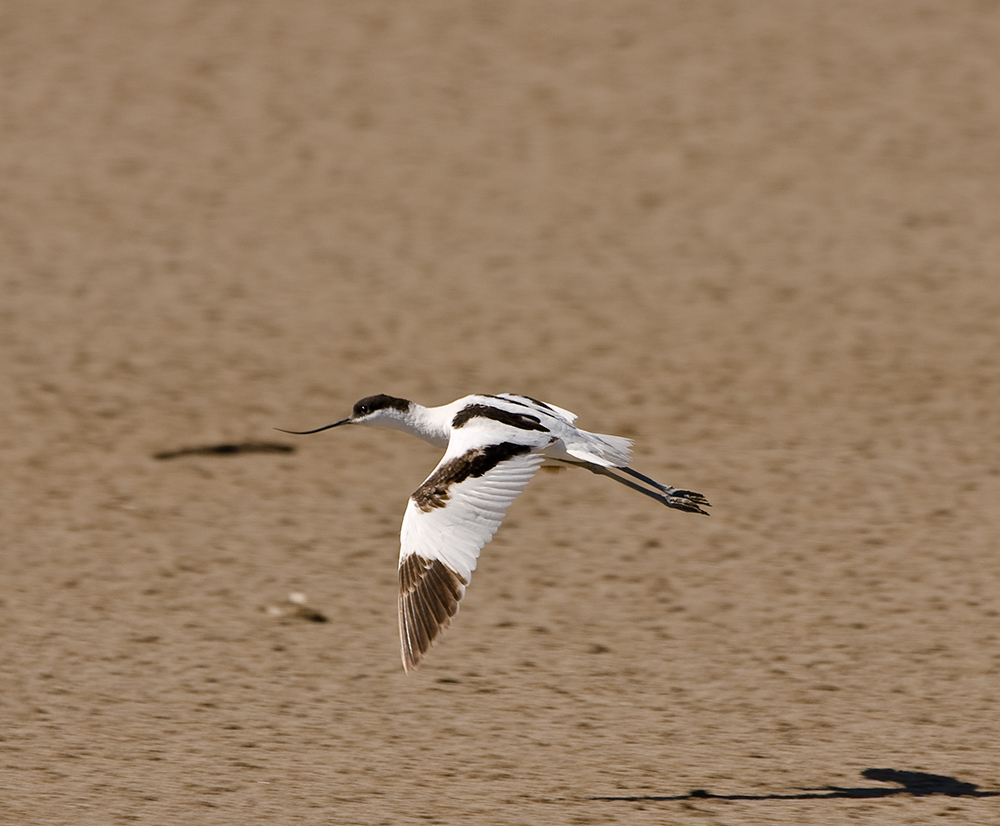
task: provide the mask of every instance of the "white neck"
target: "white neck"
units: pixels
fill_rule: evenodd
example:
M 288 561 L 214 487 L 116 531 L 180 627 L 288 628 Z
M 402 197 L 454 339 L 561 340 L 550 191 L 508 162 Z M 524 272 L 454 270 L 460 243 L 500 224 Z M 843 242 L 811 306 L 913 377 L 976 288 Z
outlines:
M 447 406 L 428 408 L 412 402 L 406 417 L 408 426 L 407 430 L 414 435 L 438 447 L 446 448 L 450 439 L 452 414 Z
M 450 437 L 452 415 L 449 406 L 430 408 L 411 402 L 407 412 L 393 411 L 388 415 L 366 421 L 362 420 L 357 424 L 376 428 L 401 430 L 441 448 L 446 448 Z

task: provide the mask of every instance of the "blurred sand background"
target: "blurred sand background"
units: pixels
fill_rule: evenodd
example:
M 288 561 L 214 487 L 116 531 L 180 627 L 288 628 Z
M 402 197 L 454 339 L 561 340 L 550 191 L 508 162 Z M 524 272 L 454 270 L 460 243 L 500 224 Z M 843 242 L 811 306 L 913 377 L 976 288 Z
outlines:
M 6 0 L 0 7 L 0 824 L 764 824 L 1000 823 L 1000 554 L 1000 6 L 995 2 L 547 2 L 391 3 Z M 539 474 L 485 553 L 456 623 L 413 676 L 399 666 L 396 621 L 397 532 L 406 498 L 438 460 L 433 448 L 402 435 L 349 429 L 296 439 L 271 429 L 315 427 L 346 415 L 356 398 L 382 392 L 440 405 L 469 392 L 525 392 L 578 412 L 583 428 L 634 437 L 638 470 L 710 497 L 710 519 L 669 511 L 589 473 Z M 295 452 L 153 458 L 163 450 L 260 440 L 295 446 Z M 267 613 L 291 592 L 303 592 L 326 624 Z

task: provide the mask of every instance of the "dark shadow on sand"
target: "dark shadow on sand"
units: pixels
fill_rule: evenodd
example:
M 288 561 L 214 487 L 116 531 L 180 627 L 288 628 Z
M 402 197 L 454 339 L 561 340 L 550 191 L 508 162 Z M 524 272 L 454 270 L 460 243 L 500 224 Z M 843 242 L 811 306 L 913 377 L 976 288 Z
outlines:
M 851 799 L 873 799 L 906 795 L 918 797 L 937 795 L 953 797 L 1000 797 L 1000 792 L 979 790 L 976 784 L 960 781 L 953 777 L 919 772 L 880 768 L 869 768 L 860 773 L 867 779 L 899 784 L 899 788 L 864 787 L 854 788 L 826 787 L 822 789 L 804 789 L 801 793 L 787 794 L 715 794 L 699 788 L 683 795 L 644 795 L 594 796 L 590 800 L 615 801 L 682 801 L 712 799 L 735 801 Z
M 273 442 L 240 442 L 201 446 L 187 447 L 155 453 L 153 458 L 160 460 L 167 460 L 187 456 L 227 456 L 256 453 L 291 453 L 296 449 L 292 446 Z

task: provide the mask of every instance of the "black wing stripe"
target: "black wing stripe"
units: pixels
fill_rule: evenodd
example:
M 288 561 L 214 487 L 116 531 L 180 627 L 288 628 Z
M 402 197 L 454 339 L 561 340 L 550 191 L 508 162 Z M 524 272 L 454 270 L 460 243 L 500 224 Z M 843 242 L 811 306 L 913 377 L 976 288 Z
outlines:
M 522 395 L 522 399 L 523 398 L 527 399 L 533 403 L 538 406 L 554 413 L 554 411 L 551 406 L 544 402 L 529 396 Z
M 471 477 L 481 477 L 504 461 L 531 451 L 531 446 L 507 442 L 471 449 L 462 455 L 440 465 L 430 477 L 412 494 L 411 498 L 421 511 L 428 512 L 433 509 L 445 507 L 452 487 Z
M 547 427 L 541 424 L 539 417 L 526 413 L 510 411 L 497 407 L 481 404 L 470 404 L 457 413 L 454 418 L 452 424 L 455 429 L 460 428 L 475 418 L 487 418 L 515 428 L 530 431 L 549 432 Z

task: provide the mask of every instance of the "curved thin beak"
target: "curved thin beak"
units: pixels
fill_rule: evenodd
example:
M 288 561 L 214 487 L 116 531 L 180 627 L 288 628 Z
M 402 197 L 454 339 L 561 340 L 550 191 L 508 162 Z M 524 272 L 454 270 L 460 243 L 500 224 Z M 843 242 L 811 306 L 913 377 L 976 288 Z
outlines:
M 347 418 L 328 425 L 307 431 L 293 431 L 280 428 L 273 428 L 276 430 L 290 434 L 297 435 L 309 435 L 342 425 L 351 423 L 351 418 Z

